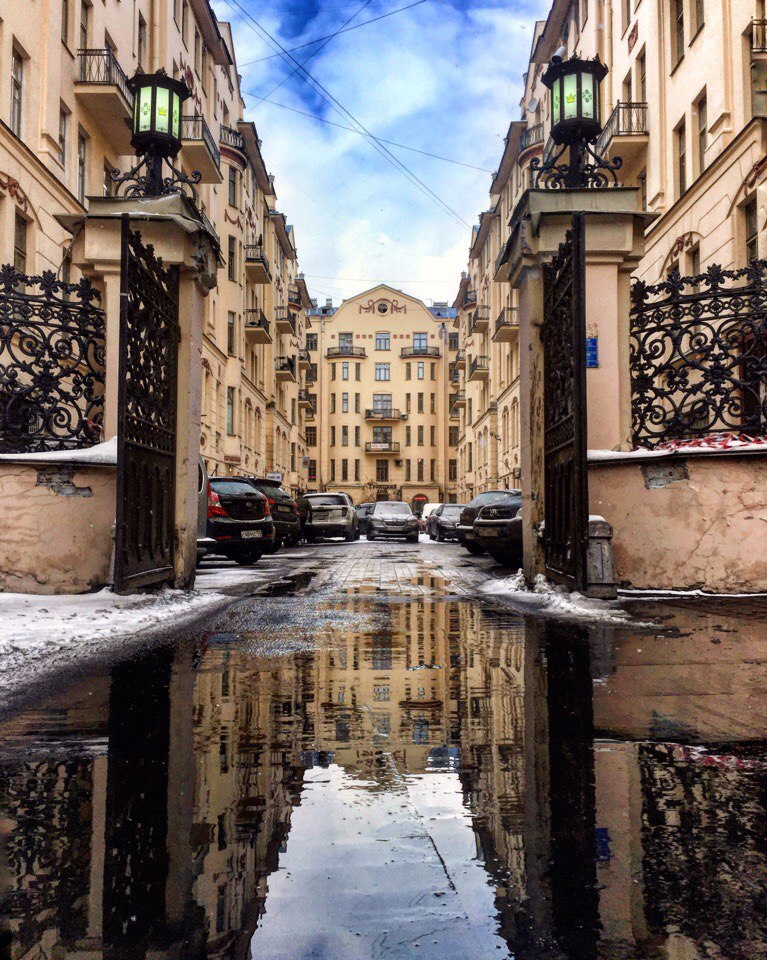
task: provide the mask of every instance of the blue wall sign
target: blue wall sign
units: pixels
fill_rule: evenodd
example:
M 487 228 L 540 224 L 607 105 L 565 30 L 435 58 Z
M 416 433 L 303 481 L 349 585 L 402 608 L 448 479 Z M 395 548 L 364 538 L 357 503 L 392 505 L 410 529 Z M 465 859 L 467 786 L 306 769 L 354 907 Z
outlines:
M 586 368 L 596 368 L 599 366 L 598 355 L 598 337 L 586 337 Z

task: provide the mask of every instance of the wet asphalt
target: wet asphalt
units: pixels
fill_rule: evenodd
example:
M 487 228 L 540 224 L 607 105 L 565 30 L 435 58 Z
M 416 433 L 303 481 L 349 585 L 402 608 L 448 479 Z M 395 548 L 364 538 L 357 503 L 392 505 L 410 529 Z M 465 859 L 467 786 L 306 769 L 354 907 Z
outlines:
M 385 958 L 565 960 L 755 960 L 767 956 L 767 620 L 761 603 L 631 601 L 627 606 L 638 624 L 534 615 L 488 581 L 510 575 L 450 544 L 361 543 L 302 548 L 266 559 L 251 583 L 239 579 L 229 610 L 178 634 L 172 630 L 68 667 L 7 709 L 0 723 L 2 857 L 0 861 L 0 957 L 27 958 L 358 960 Z M 229 566 L 212 562 L 201 567 L 201 579 L 226 581 Z

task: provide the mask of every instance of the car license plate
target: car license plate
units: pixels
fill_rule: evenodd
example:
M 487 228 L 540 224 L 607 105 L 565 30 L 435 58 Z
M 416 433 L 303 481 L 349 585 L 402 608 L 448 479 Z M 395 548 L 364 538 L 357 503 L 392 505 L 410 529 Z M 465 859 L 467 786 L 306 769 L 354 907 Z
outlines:
M 252 530 L 250 531 L 243 531 L 240 536 L 244 539 L 262 538 L 262 530 Z
M 489 528 L 482 530 L 481 535 L 483 537 L 499 537 L 501 534 L 501 530 L 493 528 Z

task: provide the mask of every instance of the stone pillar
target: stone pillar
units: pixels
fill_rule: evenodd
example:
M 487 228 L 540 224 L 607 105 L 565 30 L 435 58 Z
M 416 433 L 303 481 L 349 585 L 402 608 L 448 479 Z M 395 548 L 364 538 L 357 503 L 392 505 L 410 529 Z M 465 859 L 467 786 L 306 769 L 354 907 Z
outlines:
M 118 413 L 121 253 L 121 216 L 126 213 L 131 217 L 131 229 L 140 232 L 143 244 L 150 245 L 166 267 L 179 266 L 179 326 L 176 450 L 176 541 L 174 586 L 187 587 L 193 585 L 196 560 L 197 492 L 197 469 L 200 446 L 201 383 L 201 353 L 204 323 L 205 298 L 215 284 L 215 238 L 190 201 L 182 195 L 149 198 L 90 198 L 89 213 L 85 218 L 59 217 L 74 233 L 73 262 L 102 291 L 106 320 L 106 348 L 104 440 L 108 440 L 117 434 Z
M 543 265 L 553 258 L 571 226 L 573 212 L 586 211 L 586 314 L 587 336 L 597 337 L 600 365 L 587 371 L 588 418 L 587 433 L 589 448 L 629 449 L 631 425 L 629 343 L 630 276 L 644 253 L 644 231 L 649 215 L 639 212 L 636 188 L 617 188 L 605 190 L 528 190 L 515 211 L 505 260 L 495 278 L 509 281 L 518 291 L 520 326 L 520 415 L 522 466 L 524 571 L 529 580 L 545 570 L 541 525 L 545 515 L 544 490 L 544 386 L 543 347 L 540 333 L 544 312 Z

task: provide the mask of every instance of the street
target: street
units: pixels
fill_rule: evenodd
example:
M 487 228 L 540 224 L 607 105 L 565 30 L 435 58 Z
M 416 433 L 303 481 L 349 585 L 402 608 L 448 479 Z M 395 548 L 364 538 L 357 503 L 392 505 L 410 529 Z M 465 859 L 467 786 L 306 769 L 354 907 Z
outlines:
M 452 545 L 422 540 L 419 544 L 334 542 L 280 553 L 235 579 L 227 562 L 202 563 L 199 582 L 231 586 L 231 605 L 198 625 L 73 660 L 6 710 L 0 732 L 6 842 L 1 910 L 16 957 L 205 958 L 461 958 L 513 957 L 546 960 L 767 957 L 765 810 L 767 779 L 764 602 L 639 600 L 582 609 L 534 606 L 532 592 L 513 594 L 513 575 Z

